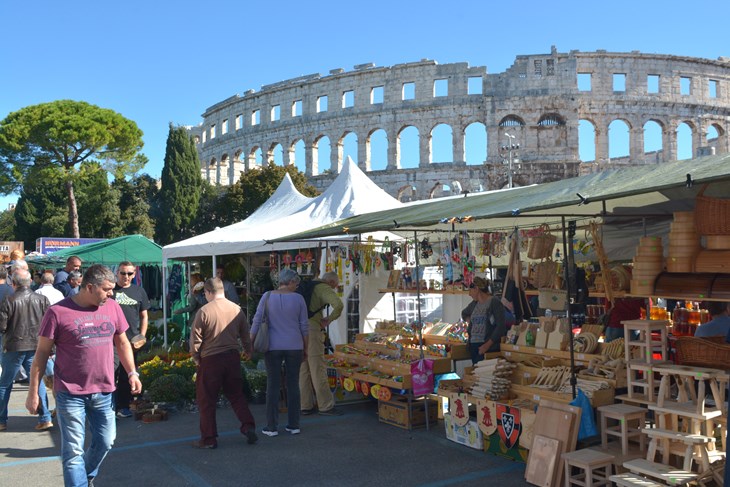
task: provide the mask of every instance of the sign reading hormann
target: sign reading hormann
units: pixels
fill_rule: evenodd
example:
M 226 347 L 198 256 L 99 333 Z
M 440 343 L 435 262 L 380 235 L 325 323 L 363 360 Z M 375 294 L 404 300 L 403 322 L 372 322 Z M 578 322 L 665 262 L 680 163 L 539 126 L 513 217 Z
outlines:
M 36 240 L 36 252 L 43 254 L 49 254 L 64 249 L 101 241 L 106 240 L 107 239 L 91 238 L 76 238 L 54 237 L 41 237 Z

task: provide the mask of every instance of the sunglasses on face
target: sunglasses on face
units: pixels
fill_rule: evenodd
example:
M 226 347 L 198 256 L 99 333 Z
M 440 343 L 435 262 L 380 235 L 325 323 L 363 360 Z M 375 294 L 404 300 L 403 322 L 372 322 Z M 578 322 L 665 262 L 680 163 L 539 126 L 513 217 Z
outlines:
M 120 275 L 129 276 L 131 276 L 135 274 L 135 272 L 119 272 Z

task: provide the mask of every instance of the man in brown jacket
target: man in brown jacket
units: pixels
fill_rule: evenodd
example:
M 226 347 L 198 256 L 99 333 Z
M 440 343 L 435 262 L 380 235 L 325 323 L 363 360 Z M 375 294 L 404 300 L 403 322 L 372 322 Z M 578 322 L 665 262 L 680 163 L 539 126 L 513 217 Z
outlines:
M 255 443 L 258 439 L 255 430 L 255 422 L 243 392 L 243 383 L 240 366 L 240 341 L 246 354 L 250 356 L 252 352 L 252 346 L 249 334 L 249 325 L 245 315 L 239 306 L 225 298 L 223 283 L 219 278 L 212 278 L 205 281 L 204 290 L 208 303 L 198 310 L 191 330 L 190 348 L 193 359 L 198 365 L 196 381 L 196 398 L 200 416 L 201 439 L 193 443 L 195 448 L 212 449 L 217 448 L 216 408 L 219 392 L 222 388 L 241 424 L 240 430 L 247 438 L 249 444 Z

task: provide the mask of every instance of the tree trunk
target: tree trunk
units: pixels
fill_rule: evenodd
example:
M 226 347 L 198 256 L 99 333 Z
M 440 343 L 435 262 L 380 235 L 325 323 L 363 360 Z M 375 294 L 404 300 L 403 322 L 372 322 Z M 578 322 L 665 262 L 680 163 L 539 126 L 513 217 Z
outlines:
M 66 183 L 66 187 L 68 195 L 69 203 L 69 222 L 71 229 L 74 238 L 80 238 L 78 215 L 77 205 L 74 193 L 73 182 L 69 180 Z

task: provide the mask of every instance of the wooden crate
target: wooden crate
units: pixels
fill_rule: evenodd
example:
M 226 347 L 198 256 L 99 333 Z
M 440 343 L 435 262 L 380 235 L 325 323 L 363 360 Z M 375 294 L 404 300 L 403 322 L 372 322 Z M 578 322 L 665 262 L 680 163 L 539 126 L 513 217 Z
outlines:
M 390 401 L 378 401 L 379 421 L 408 430 L 426 425 L 426 408 L 425 401 L 428 401 L 428 413 L 429 423 L 434 425 L 437 421 L 438 409 L 437 401 L 430 399 L 414 399 L 409 403 L 407 398 L 402 396 L 393 396 Z

